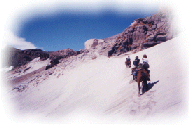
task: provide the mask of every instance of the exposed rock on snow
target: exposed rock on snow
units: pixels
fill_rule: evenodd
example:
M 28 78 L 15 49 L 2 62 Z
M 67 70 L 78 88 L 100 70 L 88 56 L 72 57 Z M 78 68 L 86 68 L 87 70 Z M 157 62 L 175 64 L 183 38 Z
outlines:
M 87 40 L 85 43 L 85 49 L 90 49 L 96 47 L 98 44 L 98 40 L 96 39 L 89 39 L 91 40 Z
M 22 50 L 16 49 L 12 47 L 8 47 L 3 50 L 2 49 L 3 57 L 4 58 L 0 58 L 3 60 L 3 66 L 14 66 L 15 68 L 21 66 L 25 65 L 29 62 L 38 57 L 40 57 L 40 60 L 47 60 L 45 59 L 49 58 L 49 54 L 47 52 L 43 51 L 40 49 L 32 49 Z
M 52 63 L 51 67 L 53 67 L 53 65 L 61 59 L 63 58 L 67 58 L 71 56 L 76 56 L 84 52 L 83 50 L 77 51 L 73 51 L 73 49 L 66 49 L 58 51 L 50 52 L 43 51 L 40 49 L 32 49 L 22 50 L 16 49 L 12 47 L 9 47 L 2 50 L 3 56 L 2 60 L 4 60 L 3 65 L 4 66 L 14 66 L 15 68 L 19 67 L 18 68 L 23 66 L 27 64 L 31 61 L 36 58 L 41 59 L 39 60 L 44 61 L 48 59 L 49 59 L 53 62 Z
M 89 49 L 87 50 L 92 49 L 93 49 L 99 44 L 103 44 L 104 40 L 102 39 L 89 39 L 91 40 L 87 40 L 84 44 L 85 44 L 85 49 Z

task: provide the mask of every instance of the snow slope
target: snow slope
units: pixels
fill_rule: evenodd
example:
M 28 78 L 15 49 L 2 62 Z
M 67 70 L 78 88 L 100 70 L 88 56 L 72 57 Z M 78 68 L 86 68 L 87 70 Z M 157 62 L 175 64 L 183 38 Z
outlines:
M 100 56 L 96 59 L 87 61 L 76 65 L 75 68 L 65 69 L 60 77 L 52 75 L 46 80 L 36 86 L 30 85 L 24 92 L 9 91 L 5 94 L 4 101 L 6 97 L 11 103 L 16 115 L 13 117 L 17 118 L 18 113 L 23 122 L 24 121 L 35 119 L 36 121 L 57 123 L 125 123 L 129 122 L 134 123 L 143 122 L 154 123 L 154 121 L 168 123 L 173 120 L 183 119 L 181 117 L 187 114 L 187 84 L 188 78 L 186 77 L 188 73 L 187 62 L 183 54 L 187 56 L 185 49 L 180 49 L 184 45 L 188 46 L 183 38 L 186 34 L 181 34 L 180 36 L 151 48 L 139 52 L 134 54 L 130 54 L 131 60 L 133 60 L 137 54 L 141 60 L 143 54 L 147 54 L 150 65 L 151 75 L 151 80 L 148 84 L 152 88 L 138 98 L 138 92 L 137 83 L 131 81 L 132 77 L 130 74 L 130 69 L 125 67 L 124 61 L 127 56 L 113 57 L 109 58 L 104 56 Z M 157 79 L 160 81 L 156 83 Z

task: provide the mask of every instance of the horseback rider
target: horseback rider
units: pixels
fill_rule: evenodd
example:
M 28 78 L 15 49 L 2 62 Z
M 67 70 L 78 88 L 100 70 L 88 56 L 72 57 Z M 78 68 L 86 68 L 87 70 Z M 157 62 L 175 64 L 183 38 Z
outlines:
M 142 59 L 142 63 L 140 64 L 140 68 L 145 70 L 144 71 L 144 72 L 146 76 L 148 75 L 150 77 L 150 70 L 147 69 L 150 68 L 149 62 L 147 58 L 147 56 L 148 55 L 144 54 Z M 151 79 L 149 78 L 148 78 L 149 81 Z M 145 72 L 146 72 L 147 73 L 145 73 Z
M 128 65 L 130 69 L 131 65 L 131 60 L 129 55 L 127 59 L 126 57 L 126 62 L 125 63 L 127 67 Z
M 133 66 L 135 66 L 131 69 L 131 73 L 133 76 L 133 80 L 136 79 L 137 74 L 139 69 L 140 59 L 139 60 L 138 56 L 136 56 L 134 61 L 133 62 Z
M 148 55 L 144 54 L 142 60 L 140 64 L 140 58 L 139 60 L 137 55 L 134 62 L 133 60 L 133 65 L 136 67 L 132 68 L 131 69 L 131 75 L 133 75 L 133 80 L 135 80 L 138 84 L 138 93 L 140 97 L 140 82 L 142 82 L 143 86 L 142 91 L 143 93 L 148 90 L 147 80 L 148 81 L 150 81 L 150 70 L 147 69 L 150 67 L 148 63 L 149 62 L 147 58 L 147 56 Z
M 130 61 L 131 60 L 129 55 L 127 59 L 126 57 L 126 61 Z
M 133 60 L 133 65 L 137 68 L 139 66 L 140 60 L 138 57 L 139 56 L 136 56 L 134 62 Z
M 149 66 L 150 67 L 148 62 L 149 62 L 147 58 L 147 56 L 148 55 L 144 54 L 142 60 L 142 68 L 146 70 L 147 72 L 148 70 Z
M 134 61 L 133 60 L 133 65 L 136 66 L 132 69 L 131 74 L 133 75 L 133 79 L 135 79 L 137 75 L 139 70 L 144 70 L 144 72 L 148 73 L 145 75 L 150 74 L 150 70 L 147 69 L 150 67 L 148 63 L 149 62 L 147 58 L 147 56 L 148 55 L 144 54 L 142 60 L 140 64 L 140 58 L 139 60 L 137 55 Z

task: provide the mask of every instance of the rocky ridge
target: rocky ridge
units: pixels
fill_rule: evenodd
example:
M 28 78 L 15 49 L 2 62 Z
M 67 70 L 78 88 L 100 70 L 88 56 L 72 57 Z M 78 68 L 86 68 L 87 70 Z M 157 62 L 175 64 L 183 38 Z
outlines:
M 92 39 L 85 42 L 85 49 L 87 49 L 94 52 L 94 48 L 100 55 L 113 56 L 118 56 L 129 51 L 133 51 L 134 52 L 142 50 L 160 43 L 171 39 L 175 36 L 175 32 L 176 32 L 173 25 L 171 21 L 173 17 L 170 12 L 169 12 L 162 11 L 158 13 L 149 17 L 141 18 L 134 20 L 129 27 L 126 28 L 123 32 L 111 37 L 103 39 Z M 100 41 L 99 43 L 98 45 L 98 41 Z
M 2 55 L 2 60 L 4 60 L 3 65 L 4 66 L 11 66 L 18 67 L 26 64 L 31 61 L 35 58 L 40 57 L 41 60 L 45 60 L 50 57 L 49 56 L 48 52 L 43 51 L 40 49 L 28 49 L 24 50 L 16 49 L 12 47 L 9 46 L 7 47 L 2 50 L 1 49 Z
M 16 49 L 10 46 L 2 50 L 3 55 L 2 60 L 4 60 L 3 65 L 4 66 L 13 66 L 14 68 L 26 65 L 28 63 L 34 59 L 40 57 L 40 60 L 43 61 L 48 59 L 48 58 L 54 63 L 58 64 L 60 59 L 65 58 L 67 58 L 71 56 L 75 56 L 84 52 L 83 50 L 79 51 L 74 51 L 71 49 L 66 49 L 58 51 L 43 51 L 40 49 L 28 49 L 24 50 Z

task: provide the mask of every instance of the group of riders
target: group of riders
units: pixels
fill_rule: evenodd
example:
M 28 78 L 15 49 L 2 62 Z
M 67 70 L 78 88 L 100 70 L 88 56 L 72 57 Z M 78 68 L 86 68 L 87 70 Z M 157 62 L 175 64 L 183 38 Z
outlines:
M 135 67 L 131 68 L 131 75 L 133 75 L 133 80 L 137 81 L 137 79 L 138 71 L 142 70 L 143 74 L 141 75 L 146 78 L 147 81 L 151 80 L 150 79 L 150 70 L 148 68 L 150 67 L 148 62 L 149 62 L 147 58 L 147 56 L 148 55 L 144 54 L 142 59 L 140 62 L 140 58 L 139 60 L 138 56 L 136 56 L 134 61 L 133 62 L 133 66 Z M 126 57 L 126 63 L 125 61 L 126 67 L 129 67 L 130 69 L 131 65 L 131 60 L 129 56 L 128 57 L 127 59 Z
M 131 71 L 131 75 L 133 75 L 133 80 L 135 80 L 138 84 L 138 94 L 140 97 L 140 84 L 142 81 L 142 93 L 146 92 L 149 88 L 148 89 L 147 81 L 150 81 L 150 70 L 147 68 L 151 67 L 149 66 L 149 62 L 147 58 L 147 56 L 148 55 L 144 54 L 142 59 L 140 62 L 140 58 L 139 60 L 138 56 L 136 56 L 134 61 L 133 62 L 133 66 L 134 66 L 132 69 L 131 66 L 131 60 L 129 56 L 127 57 L 125 62 L 126 66 L 127 67 L 131 68 Z

